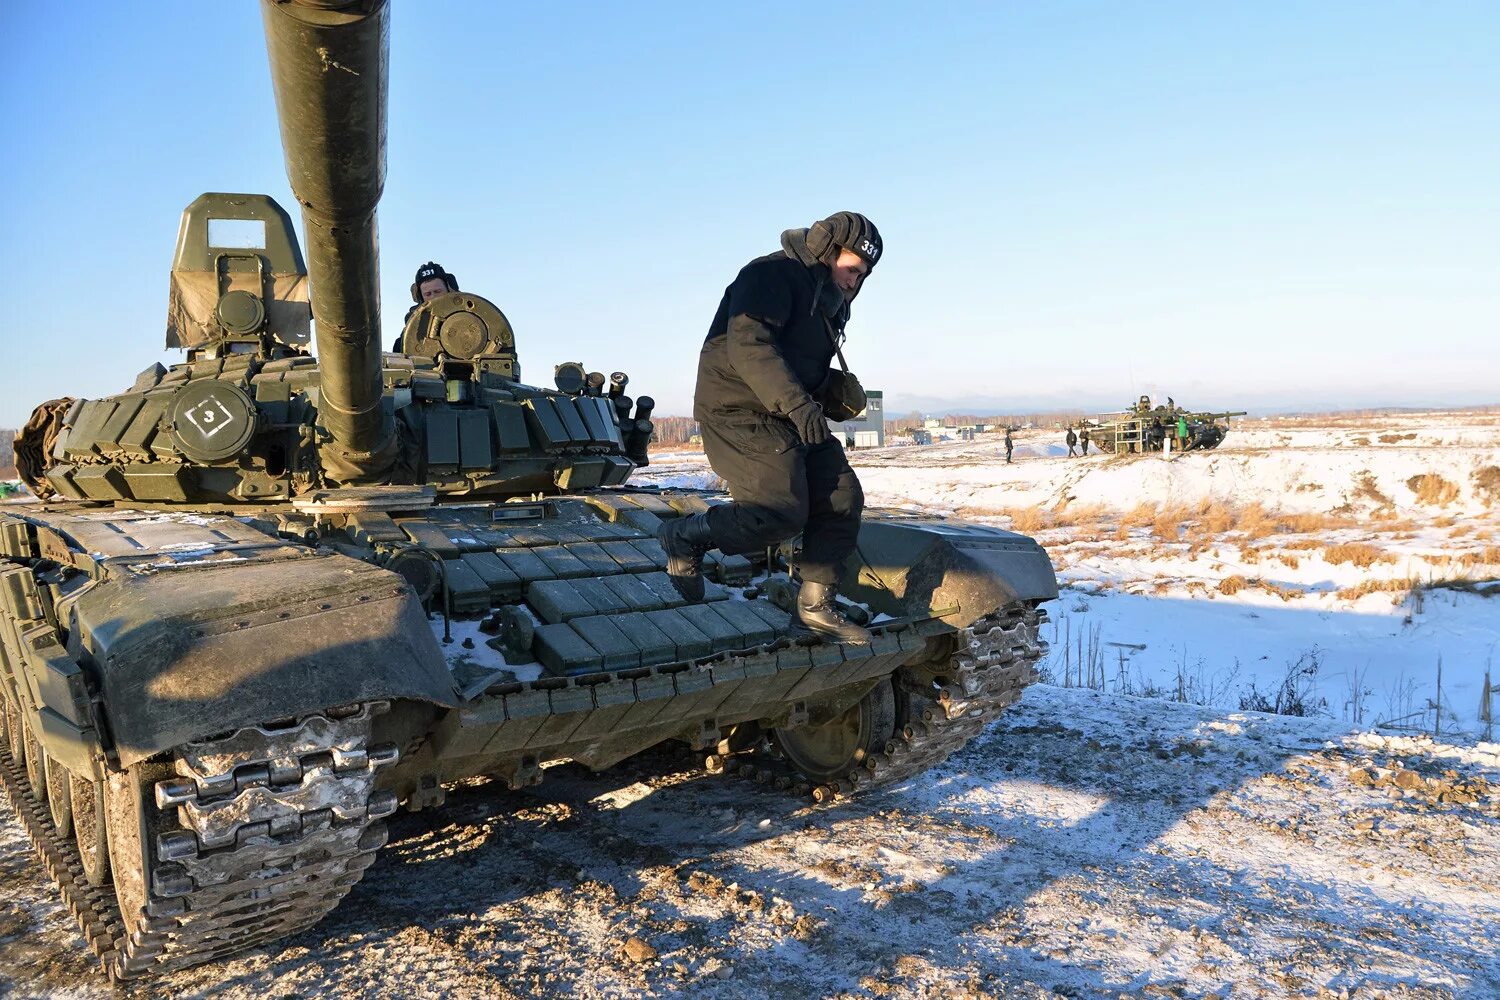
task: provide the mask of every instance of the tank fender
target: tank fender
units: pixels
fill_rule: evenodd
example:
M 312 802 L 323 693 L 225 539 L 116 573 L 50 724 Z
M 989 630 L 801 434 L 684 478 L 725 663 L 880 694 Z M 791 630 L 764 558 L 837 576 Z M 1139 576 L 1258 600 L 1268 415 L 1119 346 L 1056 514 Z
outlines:
M 847 564 L 841 590 L 847 597 L 867 605 L 873 612 L 899 617 L 937 617 L 961 628 L 998 609 L 1016 602 L 1034 604 L 1058 597 L 1055 571 L 1044 549 L 1030 537 L 987 526 L 933 518 L 876 516 L 862 523 L 856 551 Z
M 327 553 L 303 559 L 222 563 L 139 575 L 125 573 L 98 584 L 76 601 L 76 620 L 83 646 L 99 669 L 103 711 L 122 767 L 185 742 L 330 707 L 368 700 L 410 699 L 453 708 L 461 700 L 416 595 L 399 575 L 342 555 Z
M 18 700 L 20 709 L 28 714 L 33 731 L 47 753 L 70 771 L 96 778 L 100 776 L 97 752 L 99 741 L 89 713 L 89 696 L 82 671 L 59 642 L 57 632 L 45 618 L 41 599 L 29 568 L 0 564 L 0 680 L 8 684 Z

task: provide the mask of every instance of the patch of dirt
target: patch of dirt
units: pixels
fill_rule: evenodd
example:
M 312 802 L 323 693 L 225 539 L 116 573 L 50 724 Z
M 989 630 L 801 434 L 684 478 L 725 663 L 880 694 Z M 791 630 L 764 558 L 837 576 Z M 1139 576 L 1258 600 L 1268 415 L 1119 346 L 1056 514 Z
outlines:
M 1373 474 L 1368 471 L 1363 471 L 1357 474 L 1355 481 L 1354 496 L 1372 501 L 1378 505 L 1384 507 L 1393 506 L 1393 501 L 1379 489 L 1374 479 Z

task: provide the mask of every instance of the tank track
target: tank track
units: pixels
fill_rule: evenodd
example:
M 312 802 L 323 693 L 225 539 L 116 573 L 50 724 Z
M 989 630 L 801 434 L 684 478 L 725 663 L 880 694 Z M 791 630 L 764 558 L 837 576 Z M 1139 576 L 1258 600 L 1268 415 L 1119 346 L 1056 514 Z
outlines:
M 146 844 L 141 845 L 154 861 L 136 880 L 141 899 L 129 931 L 114 885 L 90 886 L 72 837 L 60 836 L 45 805 L 33 796 L 23 767 L 0 745 L 0 781 L 44 865 L 108 976 L 119 981 L 172 971 L 214 960 L 311 926 L 334 908 L 361 876 L 387 838 L 383 819 L 398 806 L 393 792 L 372 790 L 377 770 L 398 758 L 396 747 L 368 748 L 372 717 L 388 706 L 375 702 L 303 717 L 287 727 L 250 727 L 219 739 L 179 747 L 174 762 L 176 775 L 143 784 Z
M 747 756 L 709 757 L 704 761 L 707 768 L 800 794 L 809 794 L 817 804 L 907 779 L 940 764 L 984 730 L 1038 678 L 1036 666 L 1048 648 L 1038 635 L 1046 612 L 1022 607 L 1009 607 L 982 618 L 956 634 L 953 655 L 945 665 L 927 663 L 899 668 L 895 677 L 905 708 L 898 733 L 886 746 L 834 781 L 823 783 L 812 781 L 781 756 L 769 738 Z

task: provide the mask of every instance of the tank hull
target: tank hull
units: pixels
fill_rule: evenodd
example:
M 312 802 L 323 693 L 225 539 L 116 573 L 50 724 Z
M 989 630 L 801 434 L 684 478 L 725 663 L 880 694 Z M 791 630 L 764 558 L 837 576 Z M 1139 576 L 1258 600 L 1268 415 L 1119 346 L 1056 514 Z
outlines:
M 115 873 L 75 904 L 106 969 L 120 979 L 171 971 L 307 926 L 336 904 L 384 842 L 383 818 L 394 810 L 440 807 L 448 784 L 483 774 L 517 789 L 541 781 L 547 765 L 568 760 L 598 769 L 670 740 L 823 801 L 912 775 L 943 760 L 1021 694 L 1042 652 L 1039 605 L 1057 595 L 1050 561 L 1032 540 L 983 526 L 872 511 L 861 534 L 861 564 L 849 567 L 845 589 L 874 615 L 870 646 L 846 646 L 795 633 L 785 607 L 788 584 L 761 561 L 715 559 L 706 603 L 686 606 L 666 582 L 653 524 L 723 500 L 713 493 L 616 490 L 533 502 L 413 506 L 366 492 L 295 523 L 279 505 L 218 512 L 53 504 L 0 515 L 0 686 L 4 696 L 9 798 L 59 872 L 72 869 L 92 838 L 105 840 Z M 902 724 L 860 765 L 809 778 L 772 754 L 768 737 L 838 717 L 883 684 L 901 691 Z M 67 833 L 48 819 L 48 771 L 111 804 L 104 822 Z M 226 939 L 217 928 L 247 921 L 247 899 L 267 893 L 281 921 L 253 922 L 254 932 Z

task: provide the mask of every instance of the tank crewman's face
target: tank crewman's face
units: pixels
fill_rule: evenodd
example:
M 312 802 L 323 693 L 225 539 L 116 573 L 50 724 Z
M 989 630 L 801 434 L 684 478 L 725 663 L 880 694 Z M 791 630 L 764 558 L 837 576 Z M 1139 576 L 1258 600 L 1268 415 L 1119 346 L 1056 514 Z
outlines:
M 868 274 L 870 268 L 863 258 L 851 251 L 841 248 L 837 257 L 831 268 L 833 281 L 848 297 L 857 291 L 864 276 Z
M 449 290 L 445 278 L 430 278 L 420 283 L 419 290 L 423 303 L 439 295 L 445 294 Z

